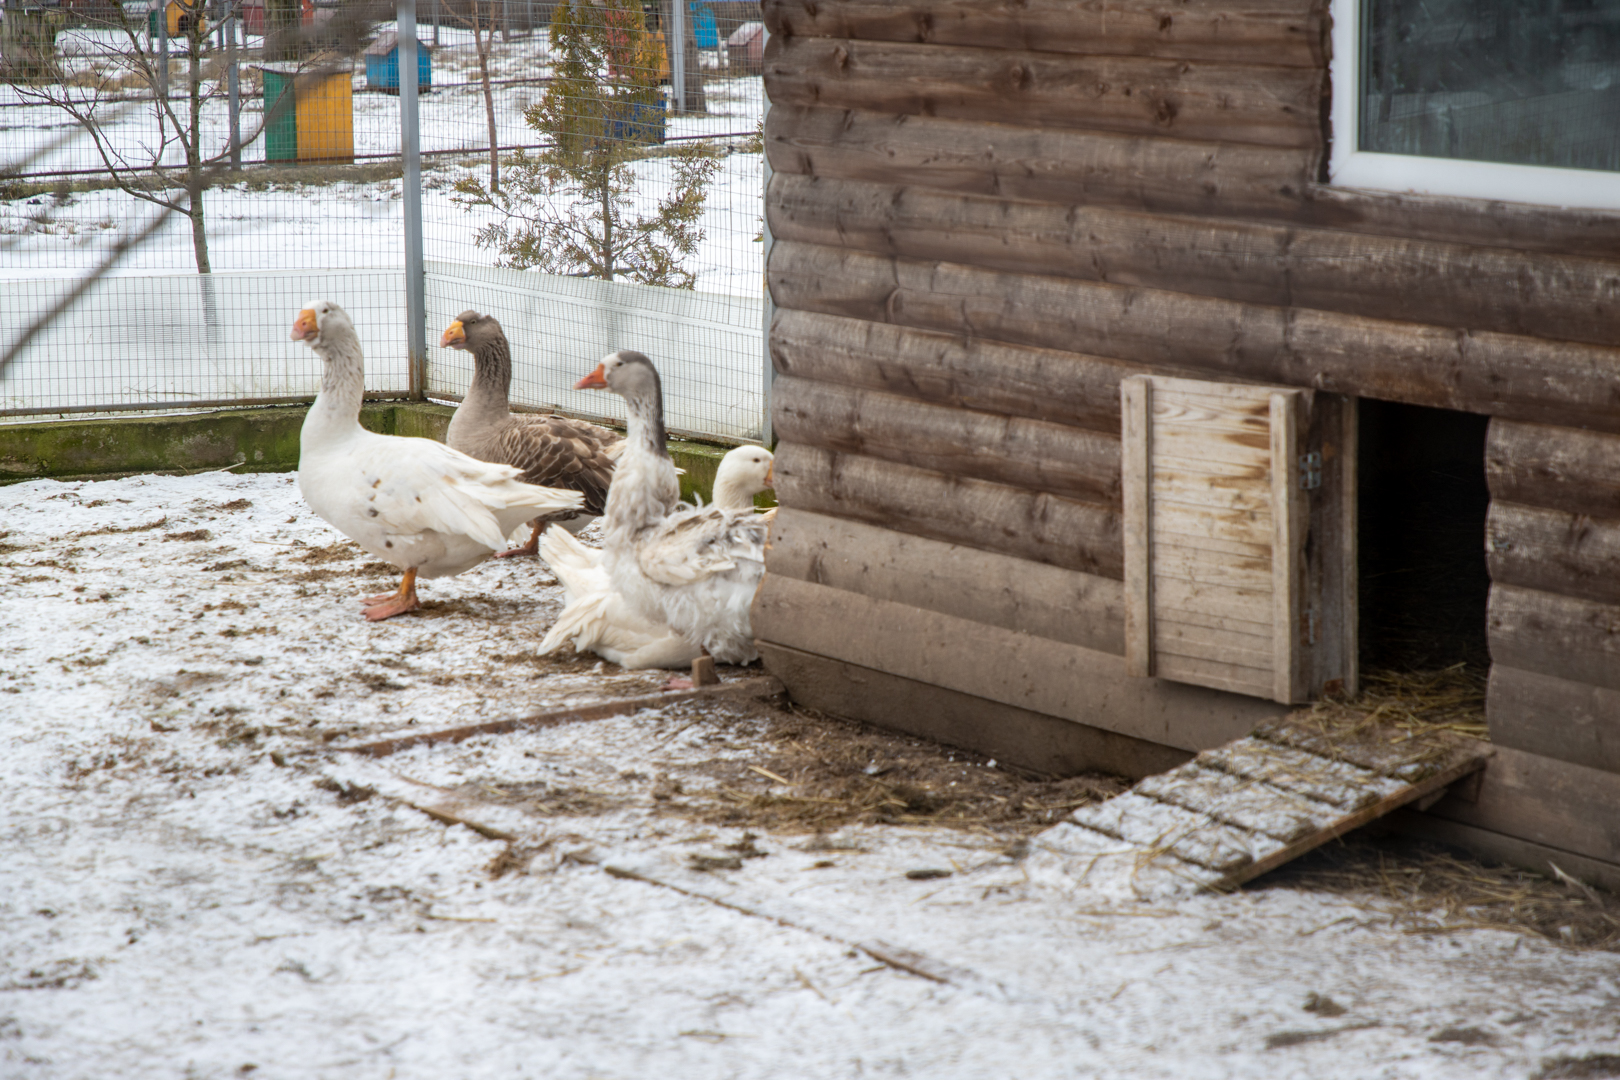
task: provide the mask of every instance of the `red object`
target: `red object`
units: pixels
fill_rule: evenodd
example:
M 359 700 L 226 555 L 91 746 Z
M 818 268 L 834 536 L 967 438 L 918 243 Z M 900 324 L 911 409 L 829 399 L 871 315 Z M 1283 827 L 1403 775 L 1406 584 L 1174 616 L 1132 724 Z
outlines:
M 763 51 L 766 38 L 764 23 L 756 21 L 741 24 L 727 39 L 727 63 L 733 72 L 759 74 L 763 72 Z

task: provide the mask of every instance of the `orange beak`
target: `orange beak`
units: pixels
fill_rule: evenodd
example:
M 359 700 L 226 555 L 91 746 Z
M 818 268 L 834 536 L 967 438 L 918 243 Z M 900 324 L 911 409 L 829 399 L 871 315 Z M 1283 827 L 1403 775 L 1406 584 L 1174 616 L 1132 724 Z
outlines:
M 318 336 L 319 330 L 315 314 L 312 309 L 302 309 L 296 319 L 290 336 L 292 340 L 308 340 Z
M 764 481 L 767 488 L 774 488 L 774 461 L 768 466 Z
M 449 325 L 441 336 L 440 347 L 447 348 L 459 347 L 466 340 L 463 324 L 457 319 Z
M 575 386 L 575 390 L 586 389 L 607 389 L 607 384 L 603 365 L 599 364 L 595 370 L 578 381 Z

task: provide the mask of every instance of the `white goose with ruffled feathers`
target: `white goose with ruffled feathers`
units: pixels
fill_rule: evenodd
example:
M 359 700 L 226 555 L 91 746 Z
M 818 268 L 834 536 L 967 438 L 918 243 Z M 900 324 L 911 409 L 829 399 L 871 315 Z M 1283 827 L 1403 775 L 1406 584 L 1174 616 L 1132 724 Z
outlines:
M 588 547 L 560 527 L 547 530 L 540 544 L 540 554 L 563 585 L 566 605 L 539 648 L 543 656 L 570 642 L 578 652 L 590 652 L 628 669 L 687 667 L 702 651 L 662 621 L 650 620 L 631 608 L 613 588 L 610 574 L 602 564 L 603 551 Z M 751 512 L 754 496 L 772 485 L 773 458 L 769 450 L 756 446 L 741 446 L 726 453 L 717 471 L 713 491 L 715 509 Z
M 626 350 L 609 355 L 576 388 L 606 388 L 624 398 L 628 406 L 627 439 L 617 464 L 605 511 L 602 566 L 607 570 L 611 587 L 630 613 L 655 626 L 665 624 L 691 645 L 723 663 L 746 663 L 756 659 L 749 610 L 756 587 L 764 572 L 764 549 L 769 527 L 749 510 L 678 506 L 676 471 L 667 451 L 659 377 L 650 360 L 642 353 Z

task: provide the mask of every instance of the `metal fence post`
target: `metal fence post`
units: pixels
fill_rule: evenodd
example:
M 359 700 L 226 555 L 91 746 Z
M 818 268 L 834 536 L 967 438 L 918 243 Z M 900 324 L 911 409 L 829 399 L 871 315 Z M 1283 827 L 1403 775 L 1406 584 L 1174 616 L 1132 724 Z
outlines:
M 425 281 L 420 165 L 418 96 L 419 83 L 418 50 L 414 0 L 397 0 L 399 82 L 404 214 L 404 245 L 410 394 L 413 399 L 424 400 L 427 388 Z
M 768 191 L 772 176 L 772 169 L 764 147 L 763 132 L 767 125 L 771 104 L 767 94 L 762 117 L 762 194 L 761 213 L 763 248 L 762 273 L 762 348 L 763 358 L 761 439 L 766 448 L 774 447 L 774 436 L 771 411 L 772 392 L 775 375 L 770 342 L 774 310 L 768 276 L 773 237 L 768 216 Z M 767 29 L 764 44 L 768 45 L 769 33 Z
M 241 171 L 240 100 L 237 42 L 237 6 L 234 0 L 228 0 L 230 4 L 223 25 L 226 38 L 226 57 L 228 98 L 230 162 L 232 171 Z
M 686 0 L 671 0 L 671 8 L 672 14 L 669 45 L 671 61 L 671 81 L 675 94 L 676 112 L 684 114 L 687 110 L 685 69 L 687 58 L 685 53 Z
M 166 2 L 156 14 L 155 24 L 158 32 L 158 50 L 157 95 L 166 102 L 169 96 L 169 66 L 170 44 L 167 22 L 167 5 Z

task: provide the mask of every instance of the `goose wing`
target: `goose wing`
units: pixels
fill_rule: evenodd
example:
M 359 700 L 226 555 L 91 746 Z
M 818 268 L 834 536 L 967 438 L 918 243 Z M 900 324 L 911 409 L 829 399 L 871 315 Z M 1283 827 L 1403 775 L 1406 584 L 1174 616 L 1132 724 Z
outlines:
M 528 517 L 579 509 L 582 494 L 522 483 L 517 468 L 483 462 L 431 440 L 380 436 L 353 459 L 363 473 L 367 517 L 379 518 L 390 529 L 401 533 L 440 532 L 467 536 L 495 550 L 505 543 L 505 531 L 496 513 L 521 507 Z
M 709 507 L 677 511 L 655 528 L 637 550 L 637 562 L 643 574 L 651 580 L 672 587 L 688 585 L 734 569 L 742 561 L 763 561 L 766 530 L 749 511 L 731 511 Z
M 602 514 L 614 467 L 614 450 L 623 442 L 622 437 L 609 430 L 587 422 L 552 416 L 517 417 L 502 431 L 498 445 L 498 457 L 523 469 L 521 479 L 526 483 L 575 490 L 584 494 L 583 512 L 594 515 Z

